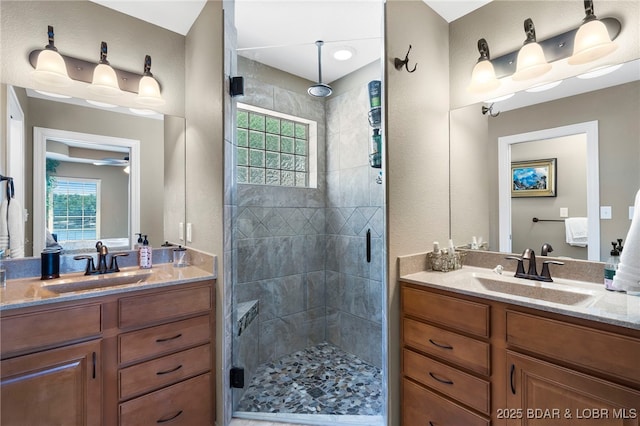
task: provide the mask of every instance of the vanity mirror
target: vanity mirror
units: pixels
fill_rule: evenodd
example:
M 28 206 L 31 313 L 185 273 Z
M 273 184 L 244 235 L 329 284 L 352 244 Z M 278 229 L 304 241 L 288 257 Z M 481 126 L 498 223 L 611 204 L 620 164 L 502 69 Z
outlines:
M 640 61 L 636 60 L 625 64 L 617 72 L 624 76 L 611 83 L 603 83 L 602 77 L 588 80 L 573 78 L 545 94 L 521 94 L 548 97 L 546 102 L 516 104 L 518 93 L 510 100 L 493 103 L 493 116 L 482 113 L 482 103 L 450 111 L 451 189 L 451 236 L 459 245 L 471 242 L 473 236 L 489 237 L 489 249 L 517 253 L 522 244 L 540 251 L 539 241 L 530 238 L 517 247 L 515 231 L 555 241 L 553 255 L 604 261 L 610 252 L 609 242 L 625 237 L 630 224 L 629 209 L 640 184 L 640 81 Z M 537 149 L 517 159 L 535 160 L 563 155 L 557 162 L 558 173 L 557 198 L 511 198 L 509 189 L 511 183 L 510 162 L 515 160 L 512 143 L 527 144 L 543 141 L 548 145 L 551 138 L 571 135 L 585 135 L 587 148 L 583 156 L 574 151 L 562 155 L 562 139 L 558 139 L 556 153 L 553 146 Z M 589 241 L 587 247 L 580 248 L 566 243 L 565 217 L 587 217 Z M 571 185 L 568 177 L 559 175 L 575 169 L 583 170 L 582 185 Z M 578 207 L 563 197 L 576 192 L 580 187 L 585 201 L 584 207 Z M 557 94 L 561 88 L 580 83 L 588 87 L 568 95 Z M 600 206 L 611 207 L 611 219 L 600 217 Z M 526 204 L 515 207 L 513 201 Z M 523 211 L 518 217 L 514 216 L 515 211 Z M 546 220 L 534 222 L 533 217 Z
M 12 131 L 23 130 L 24 152 L 23 205 L 28 213 L 28 220 L 25 224 L 25 256 L 37 255 L 47 244 L 47 230 L 56 235 L 64 253 L 70 254 L 85 250 L 94 251 L 95 240 L 107 240 L 109 249 L 128 249 L 132 247 L 134 234 L 140 232 L 146 234 L 153 245 L 159 246 L 166 241 L 179 242 L 179 224 L 185 222 L 184 164 L 185 134 L 185 120 L 180 117 L 156 115 L 149 117 L 121 112 L 122 108 L 104 109 L 93 107 L 78 99 L 64 102 L 17 87 L 4 86 L 8 97 L 15 97 L 24 115 L 23 124 Z M 63 200 L 65 190 L 69 208 L 65 211 L 54 200 Z M 83 198 L 88 204 L 81 209 L 74 203 Z M 77 195 L 80 182 L 86 192 L 84 196 Z M 9 146 L 2 146 L 3 150 L 10 150 Z

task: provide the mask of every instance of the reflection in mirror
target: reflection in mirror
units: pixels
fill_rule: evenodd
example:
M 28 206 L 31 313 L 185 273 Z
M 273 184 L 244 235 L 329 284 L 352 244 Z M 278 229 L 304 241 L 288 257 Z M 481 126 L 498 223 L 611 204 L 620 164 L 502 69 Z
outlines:
M 589 122 L 498 138 L 498 166 L 500 251 L 521 253 L 528 247 L 537 251 L 545 242 L 554 248 L 554 255 L 599 261 L 600 229 L 598 215 L 599 196 L 598 151 L 598 122 Z M 511 165 L 516 161 L 534 161 L 555 158 L 554 197 L 512 197 L 513 179 Z M 583 220 L 580 239 L 567 237 L 577 235 L 576 229 L 565 229 L 564 218 L 570 216 L 572 221 Z
M 102 204 L 104 208 L 100 214 L 100 233 L 97 238 L 122 238 L 126 240 L 113 241 L 113 248 L 131 247 L 133 235 L 137 232 L 146 233 L 151 244 L 157 247 L 167 240 L 180 245 L 178 224 L 184 223 L 184 174 L 185 118 L 158 115 L 141 116 L 119 107 L 105 109 L 90 105 L 80 99 L 55 100 L 22 88 L 3 85 L 3 93 L 15 92 L 17 101 L 24 113 L 23 125 L 19 129 L 24 142 L 24 181 L 21 186 L 28 219 L 25 225 L 25 256 L 39 255 L 39 250 L 46 246 L 46 227 L 56 228 L 45 215 L 46 203 L 46 142 L 38 143 L 33 130 L 37 128 L 91 135 L 90 144 L 83 147 L 91 148 L 78 155 L 79 147 L 70 145 L 69 141 L 78 138 L 56 133 L 53 140 L 65 143 L 71 153 L 70 157 L 83 157 L 107 165 L 95 166 L 77 162 L 73 167 L 84 169 L 81 177 L 87 179 L 101 179 Z M 101 175 L 110 171 L 127 180 L 127 188 L 117 187 Z M 120 164 L 127 155 L 131 164 L 139 161 L 139 168 L 127 175 Z M 74 177 L 66 164 L 58 166 L 56 173 L 65 177 Z M 138 155 L 128 144 L 111 143 L 115 140 L 139 141 Z M 78 250 L 72 243 L 59 244 L 71 251 Z M 34 168 L 33 154 L 38 150 L 38 167 Z M 94 144 L 99 144 L 102 149 L 109 147 L 106 153 L 96 150 Z M 131 214 L 135 205 L 139 206 L 138 214 Z M 3 139 L 2 153 L 9 149 Z M 48 145 L 53 151 L 55 143 Z M 35 201 L 36 192 L 40 193 Z M 34 229 L 36 222 L 41 223 Z
M 625 236 L 630 224 L 628 214 L 640 181 L 640 124 L 638 118 L 640 114 L 640 60 L 625 63 L 616 73 L 621 73 L 620 79 L 614 78 L 615 74 L 606 76 L 606 83 L 601 78 L 585 79 L 572 78 L 546 93 L 518 93 L 510 100 L 494 103 L 494 112 L 501 113 L 496 117 L 482 116 L 482 103 L 450 111 L 451 195 L 451 237 L 459 246 L 471 242 L 473 236 L 489 236 L 489 250 L 517 251 L 513 240 L 513 248 L 500 243 L 502 236 L 509 237 L 511 225 L 502 219 L 512 216 L 499 215 L 498 168 L 510 166 L 498 158 L 498 138 L 593 121 L 598 123 L 599 154 L 597 159 L 599 186 L 593 196 L 600 196 L 600 205 L 612 207 L 613 215 L 611 220 L 599 220 L 598 204 L 587 211 L 589 222 L 593 214 L 600 227 L 599 237 L 601 242 L 597 247 L 594 242 L 587 250 L 589 259 L 604 261 L 610 252 L 609 242 Z M 538 235 L 553 226 L 558 228 L 559 238 L 564 238 L 565 230 L 563 224 L 539 223 L 529 231 Z M 560 215 L 560 207 L 569 208 L 568 215 L 572 217 L 583 213 L 563 205 L 558 205 L 547 219 L 564 220 Z M 558 190 L 561 195 L 573 189 L 558 180 Z M 531 101 L 516 103 L 519 95 L 529 96 Z M 523 244 L 536 250 L 540 250 L 535 241 Z M 559 250 L 564 241 L 557 248 L 554 244 L 554 256 Z M 560 91 L 562 87 L 573 89 L 569 92 Z M 558 162 L 558 168 L 564 170 L 563 162 Z M 529 217 L 528 227 L 534 225 Z M 584 85 L 578 89 L 578 80 Z
M 34 254 L 47 247 L 60 247 L 64 253 L 93 252 L 98 239 L 111 250 L 126 250 L 132 247 L 131 237 L 134 229 L 140 229 L 139 201 L 139 177 L 140 141 L 106 136 L 35 127 L 33 140 L 34 148 L 34 181 L 46 184 L 34 186 Z M 44 180 L 42 174 L 46 170 Z

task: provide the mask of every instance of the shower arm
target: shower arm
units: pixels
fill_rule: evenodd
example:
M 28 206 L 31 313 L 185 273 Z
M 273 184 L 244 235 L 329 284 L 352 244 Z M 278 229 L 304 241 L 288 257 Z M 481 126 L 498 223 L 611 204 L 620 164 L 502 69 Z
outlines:
M 321 57 L 321 48 L 324 43 L 321 41 L 317 41 L 316 44 L 318 48 L 318 84 L 322 84 L 322 76 Z

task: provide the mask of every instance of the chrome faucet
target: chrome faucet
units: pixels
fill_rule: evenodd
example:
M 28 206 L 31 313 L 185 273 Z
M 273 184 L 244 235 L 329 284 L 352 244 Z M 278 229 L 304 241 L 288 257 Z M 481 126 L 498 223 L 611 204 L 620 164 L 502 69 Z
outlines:
M 102 241 L 98 241 L 96 244 L 97 258 L 97 267 L 94 265 L 93 256 L 85 255 L 74 256 L 74 260 L 87 260 L 87 264 L 85 270 L 85 275 L 107 274 L 120 271 L 117 262 L 117 257 L 128 256 L 130 253 L 115 253 L 111 255 L 111 261 L 109 267 L 107 267 L 107 260 L 108 250 L 107 246 L 102 243 Z

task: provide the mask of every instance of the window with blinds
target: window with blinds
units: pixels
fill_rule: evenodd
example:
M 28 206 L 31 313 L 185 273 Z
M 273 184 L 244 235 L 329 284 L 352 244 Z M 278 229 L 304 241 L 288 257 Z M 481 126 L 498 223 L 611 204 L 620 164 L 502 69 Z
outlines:
M 100 180 L 79 178 L 56 177 L 54 186 L 51 192 L 51 206 L 49 210 L 48 225 L 51 232 L 57 235 L 57 242 L 85 240 L 94 240 L 99 238 L 100 232 L 99 208 L 100 204 Z

